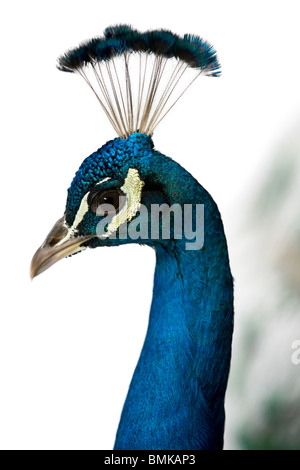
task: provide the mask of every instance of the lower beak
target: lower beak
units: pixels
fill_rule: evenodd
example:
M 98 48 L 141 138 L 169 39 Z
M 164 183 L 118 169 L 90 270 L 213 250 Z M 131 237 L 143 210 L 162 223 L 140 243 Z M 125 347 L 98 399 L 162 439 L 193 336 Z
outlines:
M 34 255 L 31 262 L 30 273 L 31 279 L 40 274 L 61 259 L 82 250 L 86 248 L 81 245 L 94 237 L 94 235 L 80 236 L 70 236 L 68 230 L 65 224 L 65 220 L 63 216 L 62 218 L 58 220 L 41 246 Z

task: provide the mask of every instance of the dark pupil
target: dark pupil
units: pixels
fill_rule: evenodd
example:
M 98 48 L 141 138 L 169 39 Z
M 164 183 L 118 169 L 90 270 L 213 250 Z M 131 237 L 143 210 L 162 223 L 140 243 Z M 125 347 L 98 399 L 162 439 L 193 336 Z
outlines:
M 120 204 L 119 198 L 125 194 L 120 190 L 114 190 L 101 191 L 97 190 L 91 192 L 88 199 L 89 209 L 95 213 L 99 207 L 98 215 L 106 215 L 110 213 L 109 208 L 106 207 L 102 212 L 99 206 L 104 205 L 110 205 L 114 207 L 114 212 L 118 212 Z M 110 211 L 113 212 L 113 210 Z
M 116 208 L 117 201 L 116 200 L 113 196 L 107 196 L 103 197 L 103 202 L 104 204 L 108 204 L 112 205 Z

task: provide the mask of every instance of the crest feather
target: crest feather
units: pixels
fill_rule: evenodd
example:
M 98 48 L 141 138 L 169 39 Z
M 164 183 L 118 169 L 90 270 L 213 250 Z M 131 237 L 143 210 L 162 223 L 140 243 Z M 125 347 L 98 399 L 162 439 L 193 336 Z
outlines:
M 165 116 L 195 79 L 198 75 L 218 76 L 220 72 L 220 67 L 214 47 L 197 35 L 185 34 L 182 38 L 168 30 L 163 29 L 141 32 L 125 24 L 106 27 L 103 37 L 94 38 L 67 52 L 58 59 L 58 68 L 63 71 L 79 73 L 86 81 L 93 91 L 110 121 L 120 137 L 127 137 L 134 132 L 142 132 L 150 135 L 161 120 Z M 178 96 L 178 84 L 184 84 L 183 77 L 187 75 L 189 69 L 195 74 Z M 137 59 L 137 65 L 134 71 L 132 66 L 133 58 Z M 166 105 L 170 103 L 171 95 L 174 101 L 165 111 Z M 172 95 L 175 89 L 177 93 L 177 99 Z

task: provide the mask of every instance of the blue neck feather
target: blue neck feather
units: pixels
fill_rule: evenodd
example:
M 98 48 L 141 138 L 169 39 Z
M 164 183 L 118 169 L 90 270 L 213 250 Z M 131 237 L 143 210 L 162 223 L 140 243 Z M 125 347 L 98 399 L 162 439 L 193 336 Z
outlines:
M 194 449 L 221 449 L 223 445 L 224 411 L 223 404 L 229 366 L 232 322 L 232 296 L 231 281 L 229 276 L 214 289 L 213 283 L 217 280 L 212 273 L 205 273 L 201 266 L 202 261 L 200 253 L 193 252 L 189 261 L 185 260 L 183 254 L 177 259 L 169 253 L 157 251 L 157 262 L 155 276 L 153 297 L 148 330 L 143 348 L 124 407 L 114 449 L 183 450 Z

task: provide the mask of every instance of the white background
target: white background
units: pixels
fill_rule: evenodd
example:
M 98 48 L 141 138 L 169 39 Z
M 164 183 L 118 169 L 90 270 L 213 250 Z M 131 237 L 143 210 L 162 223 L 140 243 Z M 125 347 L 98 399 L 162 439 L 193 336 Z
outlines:
M 81 161 L 115 135 L 92 93 L 78 76 L 60 72 L 55 68 L 57 56 L 89 37 L 100 35 L 106 26 L 128 22 L 138 29 L 169 28 L 175 32 L 199 34 L 215 46 L 222 66 L 222 78 L 198 79 L 154 133 L 154 142 L 157 149 L 176 160 L 192 173 L 214 197 L 222 214 L 229 245 L 233 273 L 239 289 L 239 273 L 245 266 L 245 261 L 239 259 L 236 226 L 247 216 L 243 211 L 243 201 L 264 177 L 269 156 L 280 140 L 300 117 L 299 50 L 300 42 L 298 1 L 239 1 L 157 1 L 145 2 L 128 0 L 107 2 L 91 0 L 38 2 L 27 0 L 1 3 L 1 232 L 0 405 L 0 447 L 6 449 L 111 449 L 128 386 L 144 340 L 151 301 L 155 253 L 144 247 L 134 246 L 111 249 L 91 250 L 62 261 L 31 282 L 29 278 L 29 265 L 32 256 L 56 220 L 63 214 L 67 189 Z M 226 434 L 226 445 L 233 438 Z

